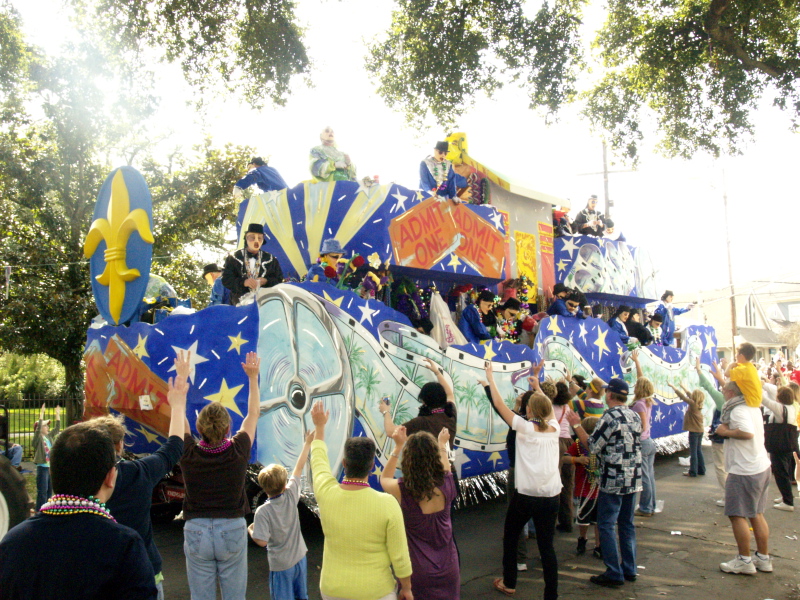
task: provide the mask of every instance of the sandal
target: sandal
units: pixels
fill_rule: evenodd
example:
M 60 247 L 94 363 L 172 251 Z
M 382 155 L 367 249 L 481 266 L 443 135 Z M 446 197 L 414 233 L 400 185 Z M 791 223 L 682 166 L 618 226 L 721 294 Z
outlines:
M 503 582 L 503 578 L 498 578 L 493 581 L 493 585 L 494 589 L 502 593 L 507 596 L 513 596 L 515 593 L 515 589 L 511 589 L 506 587 Z

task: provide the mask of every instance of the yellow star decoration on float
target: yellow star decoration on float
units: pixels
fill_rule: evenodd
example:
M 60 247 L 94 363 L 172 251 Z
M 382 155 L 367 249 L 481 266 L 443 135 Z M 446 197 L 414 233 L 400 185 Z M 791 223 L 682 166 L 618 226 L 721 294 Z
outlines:
M 555 335 L 562 333 L 562 331 L 558 325 L 557 321 L 557 317 L 553 316 L 550 320 L 550 322 L 548 325 L 548 330 L 554 334 Z
M 241 346 L 249 342 L 249 340 L 243 339 L 241 336 L 241 331 L 235 336 L 228 336 L 229 340 L 231 341 L 231 345 L 228 349 L 228 351 L 236 350 L 237 354 L 241 354 L 240 353 Z
M 335 305 L 340 308 L 341 308 L 341 304 L 344 297 L 345 296 L 341 296 L 340 298 L 334 300 L 327 292 L 328 291 L 323 291 L 323 295 L 325 300 Z
M 136 346 L 132 351 L 141 359 L 145 357 L 149 357 L 146 348 L 146 343 L 148 336 L 144 336 L 144 337 L 140 334 L 138 334 L 138 342 Z
M 229 388 L 224 378 L 223 377 L 219 392 L 205 397 L 203 398 L 212 402 L 217 402 L 227 409 L 234 412 L 239 416 L 243 417 L 241 412 L 235 401 L 236 394 L 245 386 L 241 385 L 231 388 Z
M 484 356 L 483 358 L 488 361 L 489 361 L 497 355 L 496 352 L 493 351 L 492 346 L 490 341 L 489 343 L 485 344 Z
M 151 432 L 146 429 L 142 426 L 134 431 L 140 432 L 146 439 L 148 443 L 155 443 L 160 436 L 160 435 Z
M 450 260 L 447 266 L 450 266 L 454 268 L 454 272 L 456 269 L 456 267 L 461 265 L 461 262 L 456 254 L 451 254 Z
M 608 331 L 600 331 L 598 328 L 598 336 L 594 343 L 599 349 L 599 358 L 602 358 L 603 351 L 610 352 L 610 350 L 605 341 Z
M 567 263 L 562 259 L 556 263 L 556 266 L 560 272 L 566 269 L 567 265 Z

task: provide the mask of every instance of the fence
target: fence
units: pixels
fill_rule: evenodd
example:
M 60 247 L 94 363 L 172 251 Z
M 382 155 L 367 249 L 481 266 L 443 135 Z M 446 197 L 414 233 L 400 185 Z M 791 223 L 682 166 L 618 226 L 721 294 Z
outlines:
M 33 459 L 34 452 L 33 443 L 33 435 L 34 425 L 38 421 L 42 405 L 45 406 L 45 419 L 50 419 L 52 428 L 55 424 L 55 406 L 61 406 L 61 428 L 66 427 L 66 403 L 75 400 L 67 398 L 47 399 L 29 398 L 4 401 L 0 401 L 0 405 L 4 405 L 7 409 L 9 414 L 9 442 L 20 444 L 23 449 L 23 460 L 29 461 Z

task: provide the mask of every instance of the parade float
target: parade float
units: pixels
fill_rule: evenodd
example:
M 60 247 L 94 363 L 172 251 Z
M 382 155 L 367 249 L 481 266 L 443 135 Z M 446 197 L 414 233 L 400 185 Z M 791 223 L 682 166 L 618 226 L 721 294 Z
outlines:
M 455 344 L 420 333 L 404 315 L 377 299 L 322 281 L 302 281 L 325 239 L 336 238 L 347 256 L 357 256 L 395 279 L 408 277 L 436 294 L 466 283 L 495 289 L 512 278 L 526 283 L 517 293 L 526 306 L 545 303 L 556 281 L 580 288 L 591 302 L 644 305 L 657 298 L 652 265 L 642 250 L 623 242 L 576 236 L 553 239 L 552 208 L 569 204 L 561 199 L 521 187 L 469 157 L 464 134 L 450 135 L 448 157 L 467 184 L 467 202 L 444 199 L 393 183 L 381 184 L 375 181 L 307 181 L 290 188 L 254 194 L 240 203 L 237 225 L 241 247 L 248 223 L 263 224 L 266 250 L 278 259 L 287 282 L 258 291 L 250 304 L 213 306 L 190 314 L 170 316 L 155 324 L 132 322 L 147 282 L 153 237 L 149 194 L 141 174 L 126 166 L 113 172 L 100 191 L 85 250 L 91 264 L 93 290 L 102 319 L 89 328 L 86 345 L 85 418 L 109 412 L 124 414 L 129 428 L 128 450 L 137 453 L 153 452 L 165 441 L 169 417 L 166 380 L 174 373 L 173 359 L 180 350 L 192 352 L 187 415 L 192 428 L 202 406 L 217 401 L 229 410 L 236 431 L 247 408 L 247 378 L 240 366 L 247 351 L 259 353 L 261 409 L 252 463 L 294 465 L 311 424 L 311 404 L 321 401 L 331 414 L 326 436 L 333 473 L 340 475 L 344 441 L 351 436 L 370 436 L 379 448 L 371 482 L 378 488 L 378 476 L 394 445 L 384 432 L 379 400 L 388 395 L 395 424 L 417 416 L 419 389 L 434 377 L 423 363 L 428 358 L 440 365 L 454 388 L 459 421 L 452 459 L 461 482 L 461 502 L 468 503 L 501 494 L 508 461 L 505 445 L 507 426 L 492 410 L 481 386 L 485 361 L 490 361 L 500 391 L 508 404 L 527 387 L 532 365 L 544 360 L 544 376 L 557 378 L 567 374 L 636 380 L 627 351 L 617 334 L 599 319 L 544 318 L 531 345 L 492 340 L 482 344 Z M 697 385 L 696 357 L 707 372 L 716 356 L 714 329 L 695 326 L 684 331 L 682 348 L 651 346 L 640 349 L 640 364 L 656 386 L 652 433 L 662 453 L 687 445 L 680 427 L 685 409 L 666 383 Z M 304 478 L 305 500 L 314 507 L 310 476 Z M 182 496 L 178 484 L 166 490 L 174 500 Z

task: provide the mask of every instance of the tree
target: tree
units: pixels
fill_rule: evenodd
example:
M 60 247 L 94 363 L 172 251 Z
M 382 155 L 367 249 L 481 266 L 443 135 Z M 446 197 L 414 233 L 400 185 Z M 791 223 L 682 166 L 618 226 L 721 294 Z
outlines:
M 83 239 L 91 222 L 96 194 L 111 168 L 105 159 L 108 149 L 125 141 L 119 123 L 131 123 L 146 117 L 152 98 L 144 91 L 119 82 L 125 101 L 116 102 L 103 93 L 113 78 L 113 63 L 90 43 L 66 48 L 56 60 L 49 60 L 21 40 L 17 15 L 6 6 L 0 6 L 0 40 L 14 44 L 17 60 L 0 60 L 0 105 L 7 116 L 0 128 L 0 209 L 4 217 L 0 223 L 0 262 L 11 267 L 8 298 L 0 297 L 0 349 L 25 355 L 43 353 L 64 365 L 66 394 L 78 398 L 82 388 L 81 362 L 87 327 L 96 311 L 91 293 L 88 263 L 83 257 Z M 230 192 L 243 167 L 250 149 L 229 147 L 217 151 L 207 143 L 199 149 L 200 159 L 185 160 L 175 173 L 149 158 L 142 169 L 154 195 L 155 255 L 173 258 L 154 269 L 171 276 L 184 295 L 202 284 L 199 261 L 189 255 L 185 246 L 196 242 L 219 248 L 224 232 L 230 230 L 236 214 Z M 78 405 L 68 406 L 68 420 L 80 413 Z M 34 119 L 23 107 L 28 106 L 44 117 Z
M 109 42 L 130 62 L 138 61 L 141 48 L 146 46 L 159 52 L 161 60 L 180 63 L 185 79 L 203 94 L 223 89 L 230 92 L 242 93 L 246 102 L 255 107 L 262 107 L 265 97 L 280 105 L 285 104 L 292 76 L 308 74 L 310 66 L 303 40 L 303 31 L 295 19 L 295 3 L 290 0 L 157 0 L 150 2 L 132 2 L 128 0 L 71 0 L 83 16 L 86 27 L 99 27 Z
M 392 106 L 402 109 L 411 123 L 419 123 L 430 114 L 440 125 L 451 128 L 480 92 L 490 95 L 506 83 L 517 83 L 526 90 L 532 109 L 541 109 L 551 116 L 568 103 L 579 100 L 592 125 L 602 131 L 616 152 L 635 160 L 651 118 L 660 135 L 660 150 L 667 155 L 688 157 L 698 151 L 735 152 L 743 138 L 752 132 L 750 116 L 758 101 L 766 97 L 789 114 L 795 127 L 800 113 L 800 4 L 776 0 L 609 0 L 605 21 L 592 43 L 600 60 L 602 76 L 596 82 L 587 76 L 577 79 L 579 71 L 585 68 L 580 27 L 585 0 L 556 0 L 544 3 L 532 20 L 524 17 L 520 0 L 400 0 L 386 39 L 372 44 L 366 68 L 379 80 L 379 94 Z

